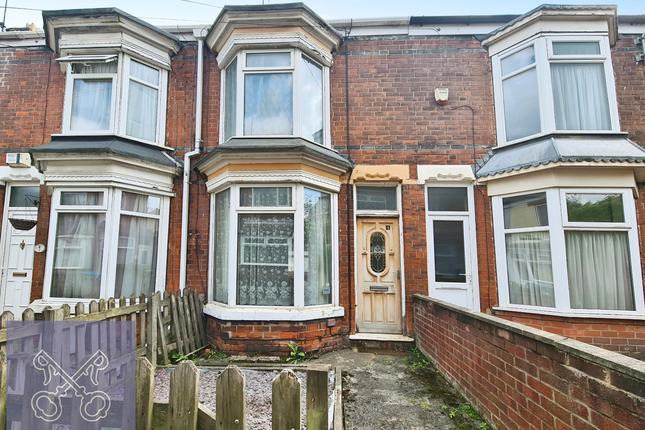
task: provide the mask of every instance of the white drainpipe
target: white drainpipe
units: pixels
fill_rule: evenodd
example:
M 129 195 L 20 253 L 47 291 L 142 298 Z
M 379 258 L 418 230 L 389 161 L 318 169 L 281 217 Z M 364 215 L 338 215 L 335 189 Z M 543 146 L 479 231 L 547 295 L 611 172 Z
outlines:
M 180 259 L 180 272 L 179 289 L 183 291 L 186 285 L 188 242 L 188 221 L 189 211 L 190 187 L 191 157 L 199 154 L 200 150 L 202 130 L 202 111 L 203 89 L 203 37 L 200 30 L 196 30 L 194 33 L 197 39 L 198 47 L 197 79 L 195 117 L 196 116 L 194 150 L 184 153 L 182 208 L 181 250 Z

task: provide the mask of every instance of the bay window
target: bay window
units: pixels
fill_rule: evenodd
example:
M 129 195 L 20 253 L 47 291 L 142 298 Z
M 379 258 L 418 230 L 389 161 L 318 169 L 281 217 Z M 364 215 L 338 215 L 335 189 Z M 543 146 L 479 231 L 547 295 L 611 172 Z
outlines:
M 213 301 L 230 306 L 247 306 L 281 308 L 289 307 L 294 308 L 331 305 L 338 300 L 333 261 L 337 254 L 332 231 L 336 222 L 332 208 L 336 204 L 335 195 L 302 185 L 284 185 L 279 186 L 267 185 L 234 185 L 213 195 L 213 260 L 212 265 Z
M 57 60 L 68 65 L 63 126 L 63 134 L 91 135 L 96 134 L 118 134 L 149 143 L 163 144 L 165 116 L 165 89 L 167 74 L 165 70 L 146 64 L 125 54 L 69 56 Z
M 52 198 L 52 230 L 49 241 L 49 249 L 53 250 L 47 262 L 51 279 L 46 280 L 45 298 L 56 300 L 70 299 L 79 300 L 106 299 L 110 297 L 128 297 L 151 293 L 164 288 L 164 264 L 167 235 L 162 233 L 167 224 L 168 198 L 110 188 L 100 189 L 56 189 Z
M 550 189 L 543 192 L 493 198 L 497 256 L 500 281 L 500 305 L 504 308 L 550 313 L 565 312 L 570 315 L 614 315 L 644 314 L 634 199 L 629 189 Z
M 498 139 L 501 144 L 515 143 L 524 139 L 555 132 L 597 132 L 619 131 L 617 107 L 608 36 L 577 35 L 573 36 L 560 35 L 556 36 L 537 36 L 519 46 L 513 47 L 493 57 L 493 65 L 498 128 Z
M 297 49 L 268 51 L 241 51 L 228 65 L 222 73 L 223 84 L 222 135 L 223 142 L 235 136 L 298 136 L 320 144 L 329 145 L 326 130 L 329 126 L 324 114 L 328 96 L 328 68 L 322 66 Z

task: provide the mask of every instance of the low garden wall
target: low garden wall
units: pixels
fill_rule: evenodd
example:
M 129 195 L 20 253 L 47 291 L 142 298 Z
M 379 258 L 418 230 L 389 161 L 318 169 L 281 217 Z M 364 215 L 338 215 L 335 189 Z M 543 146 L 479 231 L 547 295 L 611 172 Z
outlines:
M 558 335 L 419 295 L 414 296 L 414 323 L 417 346 L 481 413 L 490 422 L 501 429 L 636 429 L 645 429 L 645 362 L 641 361 Z

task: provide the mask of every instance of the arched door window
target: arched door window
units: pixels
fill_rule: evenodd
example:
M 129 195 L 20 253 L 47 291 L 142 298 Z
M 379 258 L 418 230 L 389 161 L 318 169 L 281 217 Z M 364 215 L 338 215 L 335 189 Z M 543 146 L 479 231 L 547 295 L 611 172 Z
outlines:
M 370 239 L 370 266 L 373 272 L 378 274 L 384 272 L 386 268 L 385 255 L 385 236 L 381 233 L 377 232 L 372 235 Z

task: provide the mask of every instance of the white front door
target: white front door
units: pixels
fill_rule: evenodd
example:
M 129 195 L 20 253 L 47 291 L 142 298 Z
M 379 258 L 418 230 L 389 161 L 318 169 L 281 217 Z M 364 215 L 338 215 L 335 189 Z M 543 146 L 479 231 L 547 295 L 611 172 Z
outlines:
M 0 305 L 3 311 L 11 311 L 16 319 L 21 319 L 21 314 L 28 306 L 30 302 L 31 285 L 33 274 L 34 248 L 35 242 L 36 226 L 27 231 L 14 228 L 8 219 L 13 218 L 27 220 L 35 220 L 37 217 L 38 207 L 24 207 L 24 203 L 17 202 L 18 199 L 7 199 L 8 207 L 5 212 L 4 227 L 5 237 L 3 238 L 2 271 L 0 297 Z M 9 192 L 13 191 L 16 187 L 10 187 Z M 38 187 L 33 187 L 35 192 Z

